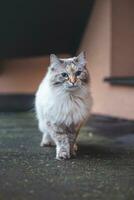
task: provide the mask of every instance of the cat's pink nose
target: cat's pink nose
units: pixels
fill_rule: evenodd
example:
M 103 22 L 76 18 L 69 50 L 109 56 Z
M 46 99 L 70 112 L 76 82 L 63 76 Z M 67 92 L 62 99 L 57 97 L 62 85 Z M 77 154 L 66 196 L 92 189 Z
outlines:
M 74 85 L 76 81 L 76 77 L 74 76 L 70 76 L 69 79 L 70 82 Z

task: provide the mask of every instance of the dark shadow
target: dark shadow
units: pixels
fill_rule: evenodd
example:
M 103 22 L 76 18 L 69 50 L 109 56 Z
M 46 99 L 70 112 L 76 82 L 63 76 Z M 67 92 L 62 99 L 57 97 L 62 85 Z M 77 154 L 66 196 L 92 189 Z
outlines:
M 128 156 L 129 154 L 129 156 L 133 155 L 133 152 L 129 151 L 122 147 L 118 147 L 104 146 L 92 144 L 87 145 L 85 144 L 79 144 L 78 152 L 77 157 L 79 158 L 83 158 L 81 157 L 86 156 L 92 158 L 96 158 L 107 159 L 107 158 L 109 159 L 114 157 L 115 158 L 119 158 L 123 156 L 123 157 L 127 155 Z

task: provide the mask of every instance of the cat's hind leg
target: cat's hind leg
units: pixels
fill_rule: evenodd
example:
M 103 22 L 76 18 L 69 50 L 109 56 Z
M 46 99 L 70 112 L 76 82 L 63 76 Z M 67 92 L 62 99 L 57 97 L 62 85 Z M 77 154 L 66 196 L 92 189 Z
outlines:
M 40 145 L 42 147 L 54 146 L 55 145 L 54 142 L 49 134 L 50 133 L 44 132 L 42 138 Z
M 77 154 L 78 149 L 78 145 L 75 143 L 77 142 L 75 142 L 71 149 L 71 154 L 72 156 L 76 156 Z
M 74 140 L 72 145 L 71 146 L 71 155 L 76 156 L 78 150 L 78 146 L 76 142 L 76 140 L 78 136 L 80 129 L 80 128 L 82 125 L 81 121 L 80 124 L 79 122 L 76 126 L 75 124 L 74 135 Z
M 44 122 L 40 120 L 39 125 L 39 130 L 43 133 L 42 138 L 40 145 L 41 147 L 45 147 L 46 145 L 46 147 L 50 146 L 54 146 L 55 144 L 48 131 L 47 132 L 47 127 L 45 127 L 45 123 L 42 123 Z

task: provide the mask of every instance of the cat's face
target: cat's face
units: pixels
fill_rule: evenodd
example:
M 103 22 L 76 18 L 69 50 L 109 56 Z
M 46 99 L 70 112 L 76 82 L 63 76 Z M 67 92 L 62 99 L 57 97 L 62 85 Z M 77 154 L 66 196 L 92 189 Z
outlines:
M 53 53 L 50 57 L 51 66 L 50 64 L 51 81 L 50 79 L 52 85 L 56 87 L 63 87 L 63 89 L 69 91 L 73 91 L 78 89 L 82 87 L 83 85 L 88 84 L 89 80 L 89 75 L 86 66 L 86 62 L 85 57 L 83 51 L 79 56 L 71 58 L 65 59 L 60 59 L 56 56 Z

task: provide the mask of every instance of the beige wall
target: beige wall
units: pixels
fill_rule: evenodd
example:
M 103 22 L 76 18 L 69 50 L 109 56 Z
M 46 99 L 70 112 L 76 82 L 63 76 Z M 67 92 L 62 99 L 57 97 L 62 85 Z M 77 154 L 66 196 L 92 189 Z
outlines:
M 49 64 L 49 56 L 44 56 L 44 57 L 24 58 L 13 59 L 5 60 L 1 60 L 0 63 L 0 94 L 7 93 L 25 93 L 23 94 L 29 93 L 34 94 L 37 89 L 39 84 L 43 78 L 47 70 L 47 68 Z M 68 55 L 61 54 L 60 57 L 68 57 Z
M 113 76 L 126 76 L 126 75 L 130 76 L 134 76 L 134 1 L 132 0 L 112 0 L 112 63 L 111 72 Z
M 96 3 L 94 7 L 93 12 L 85 33 L 81 46 L 80 50 L 87 50 L 87 57 L 89 69 L 90 70 L 92 83 L 91 84 L 92 89 L 92 93 L 94 100 L 93 113 L 105 114 L 108 115 L 127 118 L 134 119 L 134 88 L 126 87 L 111 86 L 107 83 L 103 81 L 104 77 L 108 77 L 111 75 L 112 59 L 112 21 L 112 0 L 96 0 Z
M 36 58 L 28 58 L 16 59 L 4 60 L 0 62 L 1 69 L 0 76 L 0 93 L 34 93 L 37 88 L 47 69 L 48 64 L 49 62 L 49 58 L 47 57 L 38 57 Z

